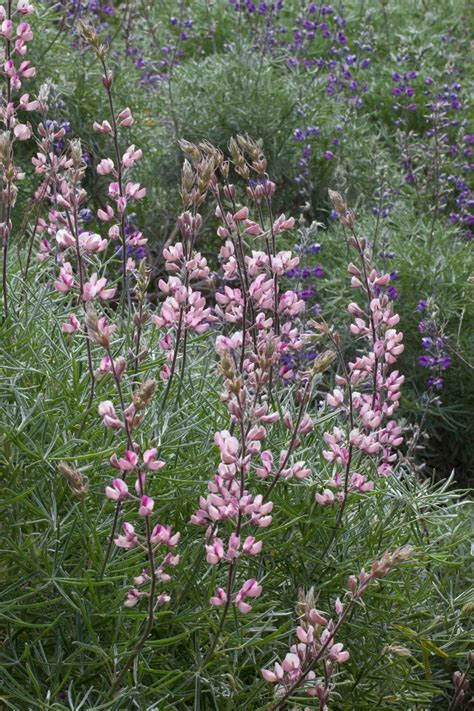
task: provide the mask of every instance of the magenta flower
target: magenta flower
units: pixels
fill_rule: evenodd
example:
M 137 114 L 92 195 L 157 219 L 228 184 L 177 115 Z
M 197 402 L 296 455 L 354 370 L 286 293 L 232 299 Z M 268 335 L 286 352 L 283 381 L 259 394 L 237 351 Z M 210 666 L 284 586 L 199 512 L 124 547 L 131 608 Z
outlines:
M 61 330 L 65 333 L 72 334 L 79 330 L 81 326 L 79 321 L 74 314 L 70 314 L 68 318 L 68 322 L 61 324 Z
M 154 506 L 154 500 L 150 497 L 146 495 L 141 497 L 139 510 L 138 511 L 139 515 L 144 517 L 149 516 L 152 514 Z
M 122 527 L 125 534 L 118 536 L 115 540 L 115 544 L 119 547 L 127 549 L 132 549 L 138 545 L 138 537 L 132 524 L 125 522 Z
M 157 448 L 151 448 L 153 449 L 146 450 L 143 454 L 143 461 L 146 467 L 151 471 L 158 471 L 165 466 L 165 462 L 160 460 L 156 460 L 155 458 L 157 454 Z
M 107 498 L 117 501 L 122 501 L 126 499 L 129 493 L 128 488 L 125 482 L 121 479 L 114 479 L 112 482 L 112 486 L 107 486 L 105 490 Z
M 97 274 L 93 273 L 88 282 L 84 283 L 83 294 L 83 301 L 90 301 L 98 297 L 99 299 L 106 300 L 111 298 L 115 295 L 116 289 L 112 288 L 106 289 L 107 280 L 105 277 L 99 278 Z

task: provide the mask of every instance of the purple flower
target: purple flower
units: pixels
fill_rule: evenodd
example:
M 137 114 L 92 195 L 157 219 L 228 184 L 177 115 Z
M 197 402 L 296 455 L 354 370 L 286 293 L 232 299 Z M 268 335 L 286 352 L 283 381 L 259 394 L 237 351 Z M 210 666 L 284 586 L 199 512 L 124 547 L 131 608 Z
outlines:
M 416 310 L 421 311 L 421 312 L 425 310 L 427 305 L 427 301 L 422 299 L 417 303 Z
M 435 361 L 433 357 L 429 355 L 420 355 L 418 359 L 418 364 L 422 367 L 432 367 Z

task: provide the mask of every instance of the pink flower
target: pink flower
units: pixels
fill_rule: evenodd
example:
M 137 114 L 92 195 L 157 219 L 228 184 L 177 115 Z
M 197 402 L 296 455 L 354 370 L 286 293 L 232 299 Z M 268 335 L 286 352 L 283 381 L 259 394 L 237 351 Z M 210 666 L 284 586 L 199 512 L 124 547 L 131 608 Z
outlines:
M 242 613 L 246 613 L 252 610 L 252 606 L 245 602 L 244 600 L 246 597 L 255 598 L 259 597 L 262 591 L 262 587 L 259 585 L 255 579 L 248 579 L 243 585 L 239 591 L 236 596 L 235 603 L 238 608 Z
M 145 465 L 149 470 L 153 471 L 157 471 L 161 469 L 165 466 L 165 462 L 160 460 L 155 459 L 157 452 L 157 448 L 151 448 L 153 449 L 146 450 L 143 455 L 143 461 Z
M 14 128 L 14 134 L 17 139 L 22 141 L 25 140 L 29 139 L 31 136 L 31 130 L 27 125 L 23 124 L 17 124 Z
M 68 318 L 68 322 L 61 324 L 61 328 L 64 333 L 71 334 L 75 333 L 76 331 L 80 329 L 80 322 L 74 314 L 70 314 Z
M 133 525 L 127 522 L 124 522 L 122 527 L 125 535 L 119 535 L 115 540 L 115 544 L 119 547 L 127 549 L 131 549 L 135 547 L 138 543 L 138 537 L 136 533 Z
M 266 450 L 261 453 L 260 457 L 262 466 L 256 469 L 257 476 L 264 479 L 271 473 L 273 462 L 273 456 L 270 451 Z
M 245 206 L 239 210 L 233 215 L 233 219 L 236 221 L 240 221 L 245 220 L 248 218 L 249 213 L 249 209 Z
M 102 221 L 107 221 L 111 220 L 114 216 L 114 212 L 110 205 L 107 205 L 105 210 L 101 209 L 100 208 L 97 212 L 98 219 Z
M 32 78 L 36 73 L 36 68 L 30 65 L 32 64 L 28 61 L 23 61 L 20 65 L 19 69 L 18 70 L 18 74 L 26 79 Z
M 0 35 L 6 38 L 6 39 L 10 39 L 12 37 L 13 33 L 13 24 L 12 20 L 6 19 L 4 19 L 1 24 L 0 27 Z
M 126 499 L 128 495 L 128 488 L 126 484 L 122 479 L 117 478 L 112 481 L 112 486 L 107 486 L 105 490 L 106 495 L 109 499 L 117 501 L 122 501 Z
M 258 236 L 264 232 L 258 223 L 251 220 L 245 220 L 245 224 L 246 226 L 244 231 L 245 233 L 246 234 L 254 236 Z
M 286 654 L 285 658 L 282 664 L 283 671 L 288 672 L 292 672 L 299 669 L 301 664 L 300 659 L 298 655 L 290 652 Z
M 123 127 L 130 127 L 134 122 L 130 109 L 127 107 L 119 113 L 118 118 L 119 125 Z
M 243 544 L 243 550 L 245 554 L 252 555 L 256 555 L 260 553 L 262 549 L 263 543 L 262 541 L 256 541 L 255 537 L 249 535 L 245 540 Z
M 273 230 L 275 234 L 278 234 L 279 232 L 293 229 L 295 225 L 295 219 L 292 217 L 287 219 L 285 215 L 281 214 L 273 224 Z
M 224 551 L 223 542 L 220 538 L 216 537 L 210 545 L 205 546 L 207 554 L 206 559 L 209 564 L 212 565 L 219 563 L 222 559 L 224 555 Z
M 107 279 L 98 277 L 97 273 L 93 273 L 90 280 L 84 284 L 83 295 L 84 301 L 90 301 L 97 297 L 100 299 L 106 300 L 112 298 L 116 292 L 116 288 L 106 289 Z
M 62 293 L 66 293 L 72 288 L 74 284 L 74 280 L 72 270 L 72 266 L 69 262 L 65 262 L 62 267 L 58 279 L 54 283 L 55 288 Z
M 127 205 L 127 201 L 125 197 L 121 196 L 117 198 L 117 211 L 121 214 L 122 214 L 126 211 Z
M 100 235 L 95 233 L 85 231 L 79 237 L 79 241 L 81 249 L 85 251 L 96 253 L 102 252 L 106 249 L 108 245 L 108 241 L 106 239 L 102 239 Z
M 30 4 L 29 0 L 18 0 L 17 7 L 18 12 L 21 14 L 28 15 L 33 13 L 34 12 L 34 8 L 32 4 Z
M 328 489 L 324 489 L 323 494 L 316 493 L 315 498 L 316 502 L 321 505 L 328 506 L 332 505 L 334 503 L 335 499 L 334 495 L 332 491 Z
M 100 125 L 97 121 L 93 123 L 93 128 L 97 133 L 108 134 L 112 134 L 112 127 L 108 121 L 103 121 Z
M 103 175 L 108 175 L 114 171 L 114 165 L 113 160 L 109 158 L 105 158 L 100 161 L 96 169 L 98 174 Z
M 168 547 L 173 548 L 177 545 L 180 539 L 180 533 L 172 534 L 172 526 L 164 526 L 158 523 L 153 529 L 150 539 L 153 544 L 162 544 Z
M 127 607 L 134 607 L 140 600 L 143 595 L 138 589 L 134 588 L 129 590 L 127 594 L 127 598 L 124 604 Z
M 267 682 L 271 683 L 275 683 L 282 680 L 283 676 L 283 670 L 280 664 L 276 662 L 275 667 L 275 672 L 271 672 L 270 670 L 264 669 L 260 670 L 262 676 Z
M 332 393 L 327 393 L 326 400 L 330 407 L 336 408 L 342 405 L 344 401 L 344 394 L 339 388 L 335 388 Z
M 141 158 L 143 154 L 141 149 L 135 149 L 135 145 L 132 144 L 125 153 L 122 158 L 122 163 L 125 168 L 131 167 L 135 162 Z
M 144 517 L 149 516 L 152 514 L 154 506 L 154 500 L 150 497 L 145 495 L 141 497 L 140 503 L 139 515 Z
M 210 602 L 212 606 L 216 607 L 217 606 L 223 606 L 227 601 L 227 595 L 223 588 L 219 588 L 218 587 L 216 596 L 210 598 Z
M 342 663 L 348 660 L 350 655 L 348 651 L 343 651 L 343 643 L 337 643 L 332 645 L 329 651 L 329 655 L 331 659 L 339 663 Z
M 104 425 L 109 428 L 116 429 L 123 428 L 124 425 L 122 421 L 118 419 L 112 401 L 104 401 L 99 404 L 98 409 L 98 413 L 102 420 Z
M 72 234 L 68 230 L 64 229 L 59 229 L 56 233 L 55 237 L 59 247 L 65 249 L 75 244 L 75 240 Z
M 31 26 L 25 22 L 20 22 L 17 27 L 16 32 L 18 38 L 25 42 L 31 41 L 33 38 L 33 34 L 31 30 Z
M 105 316 L 98 319 L 95 329 L 93 331 L 90 327 L 88 330 L 89 335 L 92 340 L 106 348 L 110 347 L 110 339 L 116 328 L 116 324 L 108 324 Z
M 146 188 L 141 187 L 139 183 L 134 183 L 130 182 L 126 184 L 126 194 L 129 199 L 133 199 L 138 200 L 143 199 L 146 195 Z
M 110 462 L 113 467 L 125 472 L 132 471 L 136 466 L 138 461 L 138 457 L 136 453 L 130 450 L 126 450 L 123 458 L 118 459 L 115 454 L 111 456 Z

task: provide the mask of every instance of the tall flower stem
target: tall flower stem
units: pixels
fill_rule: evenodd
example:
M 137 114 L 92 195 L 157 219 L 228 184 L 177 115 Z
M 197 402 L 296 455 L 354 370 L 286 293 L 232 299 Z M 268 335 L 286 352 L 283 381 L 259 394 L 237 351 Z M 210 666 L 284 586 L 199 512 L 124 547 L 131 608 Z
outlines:
M 4 319 L 8 318 L 8 282 L 7 278 L 8 260 L 8 249 L 11 236 L 10 230 L 11 210 L 11 191 L 12 181 L 9 175 L 7 179 L 6 197 L 6 201 L 3 207 L 2 221 L 5 226 L 5 232 L 3 238 L 3 253 L 2 276 L 3 302 Z M 11 79 L 6 73 L 6 101 L 7 107 L 11 102 Z M 5 48 L 5 61 L 9 62 L 11 58 L 11 40 L 6 37 Z M 8 0 L 7 5 L 7 21 L 10 21 L 12 16 L 12 0 Z M 10 172 L 13 167 L 11 143 L 8 148 L 9 154 L 9 164 Z M 6 127 L 7 132 L 10 132 L 11 119 L 9 117 Z
M 298 432 L 308 399 L 310 395 L 312 384 L 312 379 L 309 378 L 306 385 L 298 413 L 297 419 L 289 445 L 285 456 L 271 484 L 263 496 L 263 501 L 266 501 L 269 497 L 274 488 L 278 482 L 284 470 L 295 447 L 296 441 L 298 436 Z
M 86 314 L 86 305 L 84 301 L 84 268 L 82 256 L 80 248 L 78 230 L 77 207 L 75 204 L 72 219 L 69 211 L 66 211 L 66 216 L 70 230 L 74 237 L 79 280 L 79 288 L 80 294 L 79 299 Z M 89 338 L 86 338 L 86 346 L 88 367 L 90 379 L 90 389 L 88 405 L 86 411 L 90 408 L 93 400 L 95 389 L 95 378 L 93 364 L 91 344 Z M 74 181 L 73 188 L 73 198 L 75 198 L 76 192 L 76 184 Z M 81 432 L 85 422 L 85 419 L 81 427 Z
M 118 137 L 118 128 L 115 113 L 112 90 L 112 85 L 113 81 L 106 64 L 104 54 L 99 54 L 100 60 L 104 74 L 103 79 L 103 84 L 107 94 L 112 128 L 112 139 L 114 148 L 117 176 L 117 181 L 119 188 L 119 196 L 125 199 L 123 180 L 122 159 Z M 125 228 L 125 211 L 120 214 L 119 229 L 122 251 L 122 319 L 125 311 L 125 306 L 128 299 L 127 286 L 127 240 Z
M 112 372 L 120 404 L 122 415 L 124 418 L 124 425 L 127 441 L 127 446 L 131 451 L 135 451 L 135 449 L 128 421 L 125 416 L 125 404 L 120 379 L 116 370 L 114 360 L 109 347 L 106 351 L 111 363 Z M 117 529 L 122 502 L 118 501 L 116 505 L 113 523 L 108 545 L 101 570 L 100 577 L 102 578 L 108 563 L 113 545 L 114 539 Z M 123 479 L 125 480 L 126 476 L 126 472 L 124 472 Z
M 112 694 L 118 688 L 125 675 L 144 646 L 151 630 L 153 624 L 156 601 L 156 589 L 157 581 L 153 545 L 151 539 L 152 532 L 149 517 L 145 516 L 146 551 L 150 573 L 151 583 L 148 600 L 148 612 L 144 628 L 133 650 L 128 656 L 124 665 L 112 685 Z M 116 368 L 110 348 L 105 349 L 110 360 L 112 372 L 121 408 L 128 448 L 137 454 L 131 431 L 131 427 L 126 416 L 125 403 L 120 378 Z M 109 558 L 118 522 L 122 502 L 117 502 L 112 530 L 103 568 L 103 572 Z M 142 478 L 139 473 L 138 479 L 140 496 L 144 496 L 144 487 Z

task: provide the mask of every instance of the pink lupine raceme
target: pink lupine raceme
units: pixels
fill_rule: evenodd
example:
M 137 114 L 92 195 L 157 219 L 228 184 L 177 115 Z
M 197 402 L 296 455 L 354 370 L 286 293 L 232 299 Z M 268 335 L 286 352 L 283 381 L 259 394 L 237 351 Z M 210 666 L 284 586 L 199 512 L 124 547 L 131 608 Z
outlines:
M 276 711 L 286 706 L 286 702 L 296 690 L 304 691 L 308 696 L 317 698 L 321 701 L 320 708 L 326 708 L 339 676 L 337 666 L 348 661 L 350 655 L 341 642 L 336 641 L 337 633 L 365 594 L 369 585 L 375 580 L 386 576 L 396 567 L 408 560 L 412 554 L 412 548 L 407 547 L 398 549 L 392 554 L 385 552 L 381 559 L 373 562 L 369 574 L 363 568 L 358 577 L 350 576 L 347 583 L 346 602 L 336 597 L 334 607 L 337 618 L 335 621 L 315 608 L 315 602 L 312 590 L 306 595 L 301 594 L 297 607 L 299 624 L 296 629 L 297 640 L 285 657 L 282 662 L 275 662 L 272 669 L 261 669 L 262 677 L 271 684 L 277 684 L 274 701 L 269 707 L 269 711 Z M 317 676 L 315 670 L 318 666 L 322 668 Z
M 332 500 L 341 502 L 337 520 L 340 522 L 349 492 L 364 493 L 373 490 L 373 482 L 369 482 L 351 470 L 355 453 L 359 452 L 369 457 L 380 475 L 387 476 L 396 457 L 395 449 L 403 443 L 402 432 L 393 418 L 400 401 L 400 388 L 404 380 L 398 371 L 388 371 L 403 351 L 403 334 L 395 329 L 400 317 L 392 312 L 392 305 L 384 290 L 391 279 L 388 274 L 381 274 L 372 267 L 369 247 L 365 239 L 360 240 L 354 231 L 355 217 L 348 209 L 340 195 L 330 191 L 330 196 L 342 223 L 351 229 L 350 245 L 358 252 L 361 267 L 349 263 L 352 286 L 365 296 L 365 307 L 355 302 L 349 303 L 348 310 L 354 320 L 350 330 L 365 346 L 365 351 L 347 365 L 343 364 L 343 374 L 336 377 L 337 386 L 326 398 L 329 406 L 334 409 L 340 409 L 348 414 L 348 427 L 345 434 L 337 425 L 332 432 L 325 432 L 323 437 L 330 447 L 323 451 L 323 456 L 330 462 L 344 469 L 333 474 L 329 484 L 339 490 Z M 318 325 L 318 330 L 329 335 L 342 359 L 338 344 L 325 325 Z M 317 502 L 326 505 L 332 503 L 326 489 L 323 495 L 316 495 Z
M 229 427 L 214 434 L 219 456 L 217 471 L 209 483 L 207 496 L 200 496 L 198 509 L 191 518 L 192 523 L 205 527 L 205 549 L 208 564 L 216 567 L 217 582 L 223 571 L 226 581 L 211 598 L 211 606 L 222 607 L 219 629 L 206 655 L 212 656 L 231 604 L 244 614 L 251 610 L 250 599 L 262 594 L 262 585 L 253 578 L 243 582 L 240 574 L 242 558 L 258 556 L 265 547 L 259 533 L 272 524 L 273 504 L 269 497 L 273 487 L 283 478 L 305 479 L 311 473 L 303 460 L 293 461 L 295 450 L 312 428 L 311 419 L 304 414 L 311 393 L 307 381 L 298 393 L 301 405 L 294 422 L 288 422 L 290 440 L 285 450 L 275 455 L 264 447 L 268 431 L 279 419 L 279 414 L 270 404 L 270 388 L 279 371 L 280 358 L 291 348 L 301 348 L 302 340 L 295 320 L 305 305 L 293 292 L 280 292 L 279 279 L 299 262 L 289 251 L 276 251 L 275 234 L 294 226 L 294 221 L 283 216 L 274 220 L 269 202 L 276 186 L 264 176 L 256 186 L 249 183 L 246 192 L 253 205 L 236 205 L 236 188 L 229 181 L 229 167 L 219 152 L 207 144 L 202 149 L 183 142 L 183 148 L 194 165 L 184 162 L 182 192 L 186 206 L 199 205 L 208 192 L 215 201 L 215 213 L 220 222 L 217 235 L 224 240 L 219 253 L 221 267 L 214 314 L 206 315 L 204 323 L 219 321 L 226 325 L 226 336 L 218 335 L 214 341 L 224 385 L 222 397 L 229 414 Z M 170 275 L 160 288 L 166 297 L 155 320 L 158 326 L 173 329 L 179 334 L 186 326 L 185 310 L 189 309 L 188 298 L 191 278 L 207 278 L 207 267 L 198 253 L 189 254 L 188 240 L 193 233 L 190 210 L 181 215 L 179 227 L 184 240 L 164 250 L 165 265 Z M 240 149 L 234 140 L 231 154 L 237 173 L 248 179 L 242 166 Z M 169 341 L 162 342 L 173 372 L 176 352 L 169 348 Z M 270 479 L 265 493 L 252 489 L 260 479 Z M 205 311 L 205 304 L 196 290 L 193 302 Z M 245 235 L 256 237 L 250 251 Z M 255 162 L 264 171 L 263 159 Z M 263 213 L 262 202 L 266 206 L 267 218 Z
M 166 360 L 161 373 L 162 379 L 169 381 L 165 395 L 166 400 L 174 378 L 179 350 L 182 345 L 183 353 L 180 374 L 184 373 L 187 342 L 190 333 L 201 334 L 209 329 L 212 318 L 210 309 L 201 293 L 195 286 L 196 282 L 206 282 L 209 277 L 209 270 L 206 259 L 195 249 L 195 243 L 202 224 L 202 219 L 199 213 L 186 210 L 178 217 L 178 227 L 183 241 L 168 245 L 163 251 L 166 271 L 170 274 L 166 282 L 163 278 L 159 282 L 160 291 L 166 295 L 159 313 L 152 316 L 152 320 L 159 328 L 168 330 L 165 352 Z M 189 186 L 187 170 L 183 169 L 182 188 L 184 197 Z M 170 346 L 173 334 L 174 346 Z M 192 200 L 190 193 L 186 199 Z

